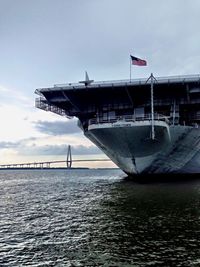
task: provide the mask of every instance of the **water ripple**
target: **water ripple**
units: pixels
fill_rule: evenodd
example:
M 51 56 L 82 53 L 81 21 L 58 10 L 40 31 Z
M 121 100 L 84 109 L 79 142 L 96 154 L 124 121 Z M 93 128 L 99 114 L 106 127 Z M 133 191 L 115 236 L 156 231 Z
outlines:
M 121 172 L 117 170 L 85 170 L 55 171 L 9 171 L 0 173 L 0 266 L 125 266 L 200 266 L 200 260 L 200 186 L 199 182 L 172 184 L 137 184 L 125 181 Z

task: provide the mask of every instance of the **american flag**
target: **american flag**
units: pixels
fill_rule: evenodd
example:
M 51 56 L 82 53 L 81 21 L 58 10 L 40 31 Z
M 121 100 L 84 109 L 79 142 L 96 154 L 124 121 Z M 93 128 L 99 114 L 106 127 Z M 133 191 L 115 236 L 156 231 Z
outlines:
M 147 64 L 147 62 L 145 60 L 135 57 L 131 55 L 130 54 L 131 60 L 133 65 L 142 66 L 146 66 Z

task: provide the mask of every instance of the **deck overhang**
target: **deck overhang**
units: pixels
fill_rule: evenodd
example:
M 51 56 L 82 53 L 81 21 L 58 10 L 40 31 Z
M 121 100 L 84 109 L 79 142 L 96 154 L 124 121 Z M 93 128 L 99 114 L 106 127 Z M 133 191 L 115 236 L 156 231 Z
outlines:
M 41 88 L 36 90 L 35 93 L 39 94 L 40 98 L 36 100 L 36 107 L 70 117 L 76 116 L 78 117 L 85 116 L 88 114 L 96 113 L 98 109 L 104 110 L 112 110 L 129 109 L 142 106 L 150 106 L 150 84 L 146 82 L 148 79 L 136 79 L 134 80 L 124 80 L 114 81 L 94 82 L 87 85 L 77 83 L 61 84 L 57 84 L 49 88 Z M 176 100 L 182 104 L 200 104 L 200 75 L 192 75 L 190 76 L 182 76 L 164 77 L 156 78 L 156 81 L 154 85 L 154 91 L 155 105 L 168 105 Z

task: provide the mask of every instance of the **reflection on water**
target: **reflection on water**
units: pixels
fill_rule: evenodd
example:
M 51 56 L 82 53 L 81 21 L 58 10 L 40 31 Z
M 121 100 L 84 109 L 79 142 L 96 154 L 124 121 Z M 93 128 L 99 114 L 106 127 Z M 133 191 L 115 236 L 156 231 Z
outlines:
M 138 184 L 123 179 L 123 174 L 118 170 L 83 170 L 57 171 L 14 171 L 0 172 L 0 266 L 136 266 L 200 266 L 200 180 L 189 182 L 171 183 Z

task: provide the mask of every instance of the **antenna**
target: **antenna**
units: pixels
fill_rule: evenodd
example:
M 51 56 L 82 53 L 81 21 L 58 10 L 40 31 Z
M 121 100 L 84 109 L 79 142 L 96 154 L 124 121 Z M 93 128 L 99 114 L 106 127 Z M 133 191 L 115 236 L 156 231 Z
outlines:
M 79 81 L 79 83 L 82 83 L 86 85 L 84 86 L 86 86 L 90 85 L 93 81 L 94 83 L 94 80 L 90 80 L 88 74 L 86 70 L 85 72 L 85 80 L 83 81 Z

